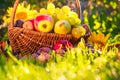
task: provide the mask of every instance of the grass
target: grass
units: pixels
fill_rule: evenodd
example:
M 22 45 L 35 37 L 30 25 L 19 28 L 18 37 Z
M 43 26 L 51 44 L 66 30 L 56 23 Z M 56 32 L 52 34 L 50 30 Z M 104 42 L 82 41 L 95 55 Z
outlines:
M 19 60 L 14 56 L 12 55 L 10 46 L 8 46 L 6 51 L 9 56 L 9 60 L 8 58 L 7 62 L 4 56 L 0 56 L 0 65 L 1 63 L 0 70 L 0 80 L 119 80 L 120 76 L 120 56 L 118 56 L 118 48 L 115 47 L 111 49 L 110 48 L 109 52 L 106 46 L 102 51 L 102 55 L 101 53 L 100 55 L 98 51 L 95 51 L 93 54 L 90 49 L 82 49 L 77 47 L 72 49 L 72 50 L 66 52 L 64 56 L 56 55 L 54 51 L 51 53 L 52 57 L 52 58 L 50 61 L 43 63 L 38 62 L 35 60 L 29 57 L 28 58 L 20 59 Z

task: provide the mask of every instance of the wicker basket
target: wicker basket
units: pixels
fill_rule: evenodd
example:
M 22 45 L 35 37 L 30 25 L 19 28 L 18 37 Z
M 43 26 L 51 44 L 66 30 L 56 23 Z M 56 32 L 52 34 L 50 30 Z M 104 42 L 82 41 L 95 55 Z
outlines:
M 17 7 L 19 3 L 19 0 L 15 0 L 17 1 L 14 3 L 13 11 L 11 16 L 10 25 L 8 28 L 8 36 L 10 43 L 10 44 L 12 48 L 13 54 L 21 53 L 21 52 L 29 54 L 27 53 L 33 53 L 37 51 L 40 47 L 45 46 L 43 47 L 48 47 L 52 48 L 52 47 L 54 44 L 55 43 L 60 40 L 68 40 L 72 43 L 76 43 L 77 41 L 77 39 L 73 38 L 71 34 L 64 34 L 48 33 L 41 32 L 31 31 L 23 28 L 15 27 L 14 26 L 14 18 Z M 78 14 L 80 14 L 80 5 L 79 0 L 76 0 L 76 2 L 78 10 Z M 80 15 L 79 16 L 80 18 Z

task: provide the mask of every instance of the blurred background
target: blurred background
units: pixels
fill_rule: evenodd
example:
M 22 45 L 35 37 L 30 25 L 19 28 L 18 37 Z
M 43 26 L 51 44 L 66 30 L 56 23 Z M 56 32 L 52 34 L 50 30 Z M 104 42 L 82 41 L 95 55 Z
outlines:
M 111 33 L 111 37 L 113 37 L 118 34 L 120 34 L 120 1 L 118 0 L 80 0 L 82 11 L 82 24 L 89 24 L 91 29 L 91 31 L 100 32 L 100 31 L 104 33 L 104 34 Z M 10 23 L 6 23 L 6 21 L 2 18 L 6 17 L 7 18 L 7 16 L 6 16 L 8 7 L 13 7 L 13 5 L 15 1 L 16 0 L 0 0 L 0 41 L 5 40 L 7 40 L 8 39 L 7 34 L 7 28 L 9 24 Z M 23 1 L 27 4 L 31 4 L 31 8 L 35 9 L 39 9 L 38 10 L 43 7 L 46 7 L 48 0 L 20 0 Z M 73 10 L 77 11 L 76 6 L 75 8 L 76 3 L 75 5 L 75 0 L 52 0 L 54 4 L 58 7 L 63 7 L 61 6 L 67 5 L 72 8 L 73 8 Z

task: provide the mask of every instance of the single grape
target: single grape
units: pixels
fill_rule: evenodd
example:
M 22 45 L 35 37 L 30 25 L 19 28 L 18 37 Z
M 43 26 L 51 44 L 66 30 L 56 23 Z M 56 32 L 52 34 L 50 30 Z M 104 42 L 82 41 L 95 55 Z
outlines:
M 47 8 L 47 10 L 54 9 L 55 9 L 55 5 L 52 3 L 48 3 Z
M 73 25 L 75 24 L 75 19 L 72 17 L 68 17 L 66 18 L 72 26 Z
M 67 6 L 64 6 L 61 8 L 64 13 L 67 14 L 69 13 L 71 9 Z
M 81 20 L 79 18 L 75 18 L 75 24 L 81 24 Z
M 68 16 L 75 18 L 78 18 L 78 14 L 76 12 L 70 11 L 68 14 Z
M 47 12 L 48 11 L 44 8 L 41 8 L 40 10 L 40 14 L 46 14 Z
M 61 9 L 59 8 L 55 8 L 55 13 L 53 14 L 56 19 L 57 21 L 58 19 L 57 15 L 61 12 Z
M 59 13 L 60 11 L 61 13 L 61 9 L 59 8 L 55 8 L 55 14 Z
M 54 14 L 55 10 L 55 5 L 53 3 L 49 3 L 47 6 L 47 9 L 48 13 L 52 14 L 50 15 Z
M 67 18 L 67 14 L 66 16 L 62 11 L 58 13 L 57 14 L 57 18 L 60 20 L 65 20 Z

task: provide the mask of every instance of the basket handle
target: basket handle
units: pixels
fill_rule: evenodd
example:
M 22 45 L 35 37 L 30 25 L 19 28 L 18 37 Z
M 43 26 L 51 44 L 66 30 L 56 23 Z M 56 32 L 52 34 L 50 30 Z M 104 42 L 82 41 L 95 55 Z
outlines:
M 12 13 L 10 19 L 10 26 L 8 26 L 12 28 L 14 26 L 14 22 L 15 12 L 16 12 L 19 1 L 20 0 L 16 0 L 14 4 Z
M 76 5 L 78 12 L 78 16 L 81 20 L 82 18 L 81 7 L 80 0 L 76 0 Z
M 10 26 L 8 27 L 13 27 L 14 25 L 14 19 L 17 8 L 18 4 L 20 0 L 16 0 L 14 4 L 12 14 L 10 18 Z M 81 8 L 80 1 L 78 0 L 76 0 L 76 4 L 78 12 L 78 15 L 81 20 Z M 50 0 L 49 0 L 50 2 L 52 1 Z

